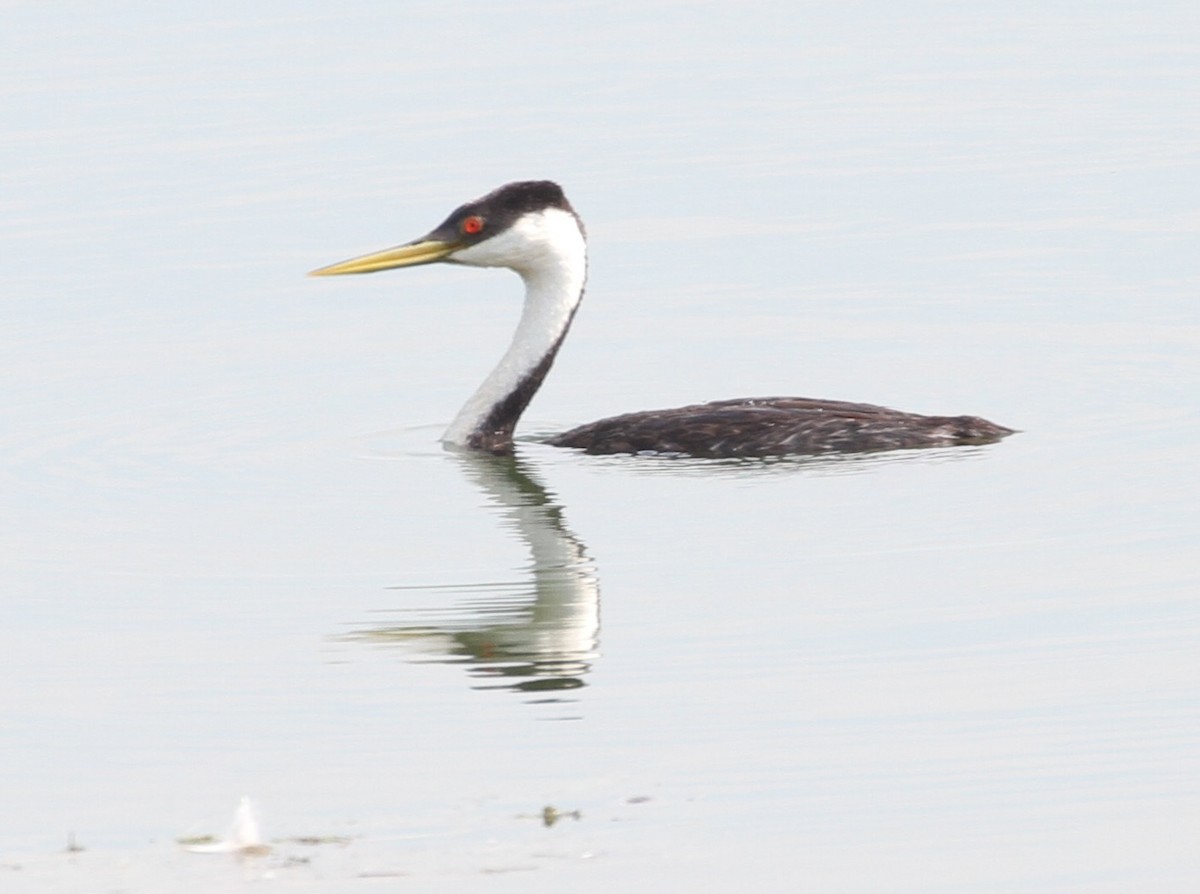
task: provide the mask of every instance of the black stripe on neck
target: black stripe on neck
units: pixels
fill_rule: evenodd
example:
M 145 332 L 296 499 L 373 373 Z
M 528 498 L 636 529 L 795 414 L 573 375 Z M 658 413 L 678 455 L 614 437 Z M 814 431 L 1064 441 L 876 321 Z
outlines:
M 481 424 L 472 431 L 467 439 L 467 447 L 499 455 L 507 455 L 513 453 L 513 434 L 518 421 L 545 379 L 565 338 L 578 306 L 571 313 L 559 337 L 535 367 L 519 381 L 514 390 L 492 408 Z

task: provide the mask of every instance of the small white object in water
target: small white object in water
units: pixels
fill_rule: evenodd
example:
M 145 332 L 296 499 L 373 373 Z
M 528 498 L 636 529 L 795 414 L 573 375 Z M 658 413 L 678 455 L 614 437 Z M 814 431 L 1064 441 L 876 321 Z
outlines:
M 233 822 L 225 840 L 212 843 L 187 845 L 185 849 L 198 853 L 220 853 L 263 854 L 270 850 L 269 846 L 262 840 L 253 804 L 248 797 L 242 797 L 235 813 Z

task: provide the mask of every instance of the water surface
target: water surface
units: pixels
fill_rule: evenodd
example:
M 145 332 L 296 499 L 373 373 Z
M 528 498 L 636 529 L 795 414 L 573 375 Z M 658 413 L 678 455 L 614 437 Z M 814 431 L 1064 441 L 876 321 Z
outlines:
M 856 5 L 832 9 L 764 3 L 713 10 L 661 1 L 629 10 L 534 3 L 381 12 L 375 4 L 173 8 L 142 4 L 13 7 L 3 61 L 0 222 L 8 285 L 0 325 L 0 571 L 3 575 L 0 885 L 6 891 L 230 891 L 263 881 L 334 893 L 396 876 L 425 890 L 795 889 L 842 891 L 1185 891 L 1195 882 L 1200 670 L 1195 456 L 1200 443 L 1195 82 L 1200 21 L 1190 6 Z M 305 280 L 307 269 L 423 234 L 457 203 L 524 176 L 558 178 L 587 222 L 592 247 L 588 298 L 552 375 L 530 410 L 515 461 L 466 458 L 440 449 L 438 434 L 502 349 L 517 312 L 520 282 L 506 272 L 431 268 L 339 281 Z M 535 436 L 611 413 L 734 396 L 785 392 L 992 418 L 1023 433 L 991 447 L 775 464 L 585 457 L 537 444 Z M 244 860 L 185 852 L 178 838 L 224 831 L 242 795 L 255 799 L 272 855 Z

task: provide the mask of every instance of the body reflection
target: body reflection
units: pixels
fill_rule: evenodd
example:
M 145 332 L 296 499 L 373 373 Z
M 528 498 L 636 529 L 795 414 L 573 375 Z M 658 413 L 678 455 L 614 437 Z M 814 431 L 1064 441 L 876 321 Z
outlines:
M 542 694 L 536 701 L 565 701 L 564 692 L 582 687 L 597 652 L 599 628 L 599 588 L 595 565 L 580 541 L 564 526 L 561 508 L 516 457 L 464 453 L 454 455 L 464 471 L 500 510 L 505 524 L 528 546 L 532 558 L 519 581 L 478 585 L 396 588 L 411 592 L 464 594 L 452 607 L 397 610 L 404 620 L 359 630 L 349 635 L 352 640 L 400 646 L 429 660 L 465 664 L 480 688 L 495 688 Z

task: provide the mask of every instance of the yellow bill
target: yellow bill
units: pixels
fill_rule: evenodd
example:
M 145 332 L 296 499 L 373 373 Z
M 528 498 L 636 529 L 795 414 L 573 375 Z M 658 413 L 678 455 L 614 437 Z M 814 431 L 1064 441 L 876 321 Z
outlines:
M 433 239 L 422 239 L 411 243 L 340 262 L 311 271 L 310 276 L 327 276 L 368 273 L 383 270 L 432 263 L 443 259 L 462 246 L 456 243 Z

